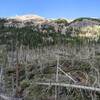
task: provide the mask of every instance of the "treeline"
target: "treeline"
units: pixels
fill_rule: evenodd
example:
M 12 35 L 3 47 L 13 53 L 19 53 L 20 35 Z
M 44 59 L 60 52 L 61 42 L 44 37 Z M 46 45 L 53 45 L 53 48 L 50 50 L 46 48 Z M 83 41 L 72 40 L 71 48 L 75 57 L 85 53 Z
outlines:
M 0 45 L 7 45 L 7 46 L 10 50 L 13 47 L 14 48 L 22 46 L 20 45 L 29 46 L 30 50 L 32 48 L 42 47 L 44 46 L 55 45 L 59 44 L 58 45 L 62 44 L 66 45 L 64 44 L 70 43 L 74 44 L 76 43 L 80 44 L 85 43 L 85 41 L 89 43 L 94 42 L 96 41 L 94 40 L 89 39 L 91 38 L 79 37 L 78 35 L 81 31 L 80 32 L 80 28 L 74 28 L 74 33 L 73 32 L 73 27 L 68 27 L 66 30 L 65 34 L 62 34 L 61 31 L 56 32 L 54 29 L 54 27 L 46 25 L 42 26 L 41 30 L 40 28 L 39 30 L 38 26 L 28 26 L 20 28 L 16 27 L 8 27 L 4 26 L 4 23 L 7 21 L 4 19 L 0 19 Z M 64 20 L 59 20 L 58 22 L 57 20 L 57 23 L 61 23 L 61 21 L 65 22 L 63 23 L 68 23 Z M 72 34 L 75 34 L 78 36 L 72 36 Z M 100 40 L 99 38 L 98 41 L 95 42 L 99 42 Z

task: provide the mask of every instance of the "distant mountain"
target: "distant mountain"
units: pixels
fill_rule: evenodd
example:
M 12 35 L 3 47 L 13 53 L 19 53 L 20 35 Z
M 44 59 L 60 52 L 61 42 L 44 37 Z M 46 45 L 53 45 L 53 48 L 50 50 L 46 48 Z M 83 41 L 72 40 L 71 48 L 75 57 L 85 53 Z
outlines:
M 24 27 L 28 25 L 29 26 L 33 25 L 46 24 L 52 24 L 50 25 L 59 24 L 63 24 L 67 26 L 74 27 L 84 27 L 89 26 L 100 25 L 100 19 L 92 18 L 84 18 L 86 17 L 75 19 L 76 20 L 62 19 L 63 18 L 57 19 L 47 19 L 43 17 L 36 15 L 25 15 L 21 16 L 9 17 L 4 20 L 6 20 L 4 24 L 6 26 L 13 26 L 20 27 Z
M 80 18 L 73 20 L 69 25 L 69 26 L 76 27 L 84 27 L 89 26 L 100 25 L 100 19 L 90 18 Z
M 22 16 L 8 17 L 7 19 L 7 23 L 6 21 L 5 26 L 10 26 L 14 27 L 13 26 L 21 28 L 20 27 L 30 26 L 40 24 L 46 22 L 44 21 L 48 21 L 46 19 L 37 15 L 24 15 Z
M 49 45 L 53 44 L 53 45 L 58 43 L 62 43 L 66 44 L 67 41 L 69 41 L 69 38 L 87 38 L 91 40 L 95 40 L 98 41 L 100 36 L 100 19 L 90 18 L 80 18 L 70 21 L 66 19 L 48 19 L 35 15 L 22 15 L 24 16 L 20 16 L 5 18 L 1 18 L 0 21 L 0 39 L 1 37 L 0 43 L 10 44 L 9 42 L 13 41 L 13 39 L 17 41 L 18 40 L 20 44 L 34 46 L 41 46 L 51 44 Z
M 24 16 L 20 16 L 12 17 L 12 18 L 19 21 L 30 21 L 32 20 L 37 21 L 35 20 L 40 21 L 44 21 L 46 19 L 37 15 L 22 15 Z

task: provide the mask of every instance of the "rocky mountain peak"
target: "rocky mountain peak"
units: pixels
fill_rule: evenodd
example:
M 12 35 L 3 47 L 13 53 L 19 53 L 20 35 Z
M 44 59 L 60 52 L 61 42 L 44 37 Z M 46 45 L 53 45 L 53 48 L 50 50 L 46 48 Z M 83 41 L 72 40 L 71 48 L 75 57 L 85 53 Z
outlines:
M 30 15 L 26 15 L 18 16 L 18 15 L 12 18 L 19 21 L 24 21 L 29 20 L 27 21 L 32 20 L 44 20 L 46 19 L 42 17 L 37 15 L 29 14 Z

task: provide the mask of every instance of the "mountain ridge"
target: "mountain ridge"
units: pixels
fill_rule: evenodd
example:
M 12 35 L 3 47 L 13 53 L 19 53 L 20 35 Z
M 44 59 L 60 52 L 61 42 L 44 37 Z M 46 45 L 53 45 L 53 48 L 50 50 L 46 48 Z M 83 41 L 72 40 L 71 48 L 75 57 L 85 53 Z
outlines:
M 66 40 L 66 42 L 67 42 L 69 38 L 89 38 L 89 39 L 98 41 L 100 36 L 100 21 L 99 19 L 89 18 L 80 18 L 76 19 L 69 23 L 66 19 L 56 19 L 54 20 L 50 19 L 46 19 L 42 17 L 35 15 L 22 15 L 24 16 L 19 16 L 11 18 L 1 19 L 0 20 L 0 31 L 3 37 L 3 38 L 8 36 L 10 39 L 14 34 L 14 36 L 18 34 L 19 35 L 21 40 L 20 40 L 21 42 L 23 38 L 24 39 L 25 34 L 26 35 L 26 39 L 28 38 L 27 42 L 26 42 L 22 44 L 26 44 L 31 41 L 32 45 L 35 45 L 35 42 L 37 42 L 39 46 L 43 41 L 43 45 L 47 43 L 50 44 L 55 44 L 60 42 L 61 44 L 63 40 L 64 44 Z M 34 42 L 33 44 L 33 39 L 29 39 L 33 37 L 34 38 Z M 10 34 L 11 36 L 8 35 Z

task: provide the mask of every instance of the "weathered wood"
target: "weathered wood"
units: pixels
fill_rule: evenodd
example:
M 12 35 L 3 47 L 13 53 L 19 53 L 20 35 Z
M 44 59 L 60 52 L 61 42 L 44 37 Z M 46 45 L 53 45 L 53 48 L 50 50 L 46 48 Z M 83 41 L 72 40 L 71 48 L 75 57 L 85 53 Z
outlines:
M 62 83 L 46 83 L 36 82 L 37 85 L 45 85 L 58 86 L 67 87 L 72 88 L 85 89 L 83 90 L 95 91 L 100 92 L 100 88 L 91 87 L 87 86 L 79 85 L 68 84 Z

